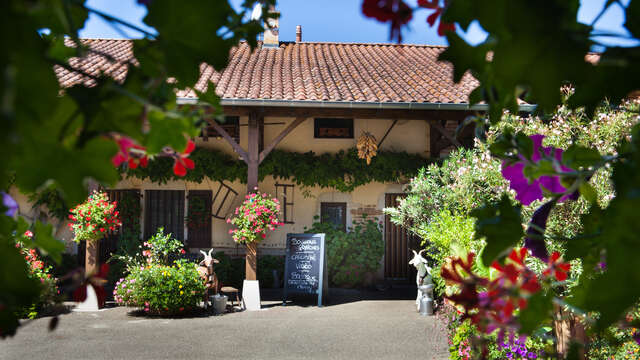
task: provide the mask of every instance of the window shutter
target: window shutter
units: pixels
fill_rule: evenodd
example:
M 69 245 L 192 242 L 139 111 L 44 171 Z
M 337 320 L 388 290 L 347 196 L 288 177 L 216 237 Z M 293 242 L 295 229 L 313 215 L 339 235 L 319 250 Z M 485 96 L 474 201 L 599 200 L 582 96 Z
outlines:
M 165 234 L 170 233 L 178 240 L 184 241 L 184 191 L 180 190 L 145 190 L 145 219 L 144 228 L 145 240 L 154 235 L 159 227 L 164 227 Z

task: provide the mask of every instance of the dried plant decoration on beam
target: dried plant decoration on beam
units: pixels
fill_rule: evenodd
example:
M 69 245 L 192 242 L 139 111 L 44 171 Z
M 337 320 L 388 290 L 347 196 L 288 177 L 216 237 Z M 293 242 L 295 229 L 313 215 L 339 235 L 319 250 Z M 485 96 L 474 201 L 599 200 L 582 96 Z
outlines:
M 361 136 L 358 138 L 357 143 L 358 157 L 361 159 L 366 159 L 367 165 L 371 164 L 371 159 L 376 156 L 378 148 L 376 139 L 371 133 L 367 132 L 363 132 Z

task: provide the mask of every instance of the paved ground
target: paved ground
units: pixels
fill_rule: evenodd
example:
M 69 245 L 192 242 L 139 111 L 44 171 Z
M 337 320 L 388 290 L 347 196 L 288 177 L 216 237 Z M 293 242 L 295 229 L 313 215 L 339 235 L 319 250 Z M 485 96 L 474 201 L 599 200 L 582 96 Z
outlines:
M 220 316 L 206 316 L 176 319 L 141 317 L 122 307 L 87 313 L 75 312 L 61 316 L 58 330 L 47 332 L 48 318 L 39 319 L 21 327 L 15 337 L 0 342 L 0 359 L 214 359 L 417 359 L 447 359 L 447 346 L 442 323 L 434 317 L 421 317 L 415 311 L 414 300 L 407 300 L 409 295 L 400 296 L 405 300 L 390 300 L 398 297 L 389 294 L 336 291 L 337 295 L 332 295 L 333 304 L 321 308 L 297 303 L 281 307 L 278 293 L 263 293 L 263 311 L 230 313 Z

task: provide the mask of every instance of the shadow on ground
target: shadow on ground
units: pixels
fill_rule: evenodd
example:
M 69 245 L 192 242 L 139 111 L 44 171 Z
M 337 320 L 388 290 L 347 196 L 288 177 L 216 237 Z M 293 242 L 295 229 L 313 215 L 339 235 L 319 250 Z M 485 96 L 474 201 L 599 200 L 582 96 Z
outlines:
M 387 286 L 384 290 L 379 290 L 375 288 L 354 289 L 330 288 L 328 295 L 323 297 L 323 306 L 333 306 L 362 301 L 378 301 L 401 300 L 411 300 L 416 298 L 417 291 L 415 285 L 403 284 L 395 284 Z M 262 308 L 268 308 L 282 305 L 283 297 L 283 289 L 261 289 Z M 292 305 L 305 307 L 318 305 L 317 295 L 289 294 L 286 304 L 287 306 Z

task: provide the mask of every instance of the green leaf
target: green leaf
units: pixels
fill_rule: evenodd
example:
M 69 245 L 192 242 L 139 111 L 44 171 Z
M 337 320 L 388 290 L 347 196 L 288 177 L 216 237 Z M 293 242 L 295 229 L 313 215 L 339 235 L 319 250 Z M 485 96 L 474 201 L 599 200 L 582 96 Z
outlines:
M 38 281 L 29 277 L 28 272 L 27 265 L 19 250 L 15 246 L 14 239 L 12 234 L 16 228 L 16 222 L 12 219 L 4 215 L 0 215 L 0 252 L 2 261 L 0 261 L 0 287 L 3 289 L 0 292 L 0 302 L 4 307 L 4 311 L 0 311 L 0 327 L 3 331 L 0 334 L 0 338 L 14 335 L 17 327 L 20 325 L 16 313 L 35 302 L 39 295 L 39 290 Z
M 62 258 L 62 254 L 65 250 L 65 246 L 63 242 L 58 240 L 53 237 L 54 230 L 52 224 L 45 224 L 39 221 L 34 224 L 34 231 L 33 243 L 43 254 L 51 257 L 56 263 L 60 263 Z
M 528 163 L 523 170 L 523 174 L 529 179 L 536 179 L 542 176 L 547 175 L 552 175 L 556 173 L 552 162 L 547 160 L 541 160 L 534 164 Z
M 570 344 L 569 350 L 567 354 L 566 360 L 580 360 L 584 358 L 580 355 L 583 350 L 584 352 L 584 345 L 574 341 L 571 341 Z
M 633 35 L 636 39 L 640 37 L 640 2 L 636 1 L 631 1 L 626 8 L 625 15 L 625 26 Z M 607 6 L 610 4 L 608 2 Z
M 640 239 L 637 235 L 640 231 L 640 223 L 637 218 L 637 210 L 640 206 L 640 136 L 640 127 L 636 126 L 633 131 L 632 142 L 619 148 L 627 150 L 629 156 L 625 161 L 617 162 L 613 169 L 612 179 L 617 194 L 606 209 L 593 211 L 598 206 L 592 206 L 592 213 L 585 219 L 585 236 L 591 235 L 592 251 L 603 249 L 606 256 L 606 271 L 601 273 L 592 267 L 584 267 L 582 285 L 573 289 L 572 304 L 588 311 L 596 311 L 600 313 L 595 329 L 601 331 L 621 318 L 640 298 L 640 274 L 637 270 L 637 250 L 640 246 Z M 588 242 L 581 245 L 589 247 Z
M 516 146 L 519 154 L 528 159 L 531 159 L 533 155 L 533 142 L 531 138 L 523 133 L 521 132 L 516 134 L 515 139 Z
M 483 264 L 490 264 L 496 259 L 502 255 L 506 255 L 510 249 L 520 241 L 524 235 L 521 220 L 521 205 L 513 206 L 507 194 L 504 194 L 498 203 L 483 206 L 471 212 L 471 216 L 476 217 L 476 238 L 486 237 L 486 244 L 482 256 L 482 260 Z
M 562 163 L 566 166 L 571 168 L 577 170 L 581 168 L 588 168 L 597 164 L 602 161 L 602 157 L 597 150 L 593 148 L 589 148 L 582 146 L 574 144 L 564 151 L 562 157 Z
M 110 159 L 117 153 L 117 145 L 112 141 L 101 138 L 92 139 L 82 148 L 70 148 L 49 139 L 38 138 L 25 140 L 19 150 L 19 156 L 15 157 L 12 167 L 16 172 L 16 185 L 25 192 L 33 192 L 52 181 L 58 184 L 70 204 L 78 203 L 84 199 L 87 193 L 85 181 L 92 178 L 99 182 L 110 185 L 115 183 L 118 179 L 118 174 Z
M 447 61 L 455 64 L 453 75 L 453 81 L 457 83 L 461 81 L 462 78 L 467 71 L 476 72 L 482 69 L 487 62 L 486 59 L 488 50 L 486 46 L 481 46 L 475 47 L 468 44 L 468 43 L 455 33 L 449 33 L 447 37 L 449 45 L 438 57 L 438 61 Z
M 552 304 L 552 298 L 543 292 L 541 291 L 528 298 L 528 303 L 526 308 L 520 311 L 519 318 L 519 322 L 521 326 L 520 333 L 530 335 L 550 318 L 551 311 L 553 307 Z
M 584 182 L 580 185 L 579 189 L 579 193 L 588 201 L 592 204 L 596 204 L 597 202 L 597 193 L 593 186 L 589 183 L 588 182 Z
M 165 146 L 169 146 L 179 152 L 185 149 L 187 142 L 186 136 L 195 136 L 194 131 L 195 128 L 193 119 L 184 117 L 170 117 L 161 112 L 155 111 L 150 111 L 148 115 L 150 126 L 150 131 L 146 138 L 145 144 L 149 153 L 160 153 Z
M 226 38 L 220 38 L 219 33 L 229 26 L 230 19 L 237 15 L 233 9 L 227 1 L 203 1 L 188 0 L 183 2 L 167 1 L 152 1 L 147 7 L 148 11 L 144 21 L 147 25 L 156 29 L 159 34 L 153 44 L 161 49 L 163 64 L 167 67 L 168 75 L 176 78 L 178 83 L 184 87 L 192 87 L 200 77 L 199 65 L 204 62 L 219 70 L 226 66 L 231 47 L 236 45 L 238 40 L 234 37 Z

